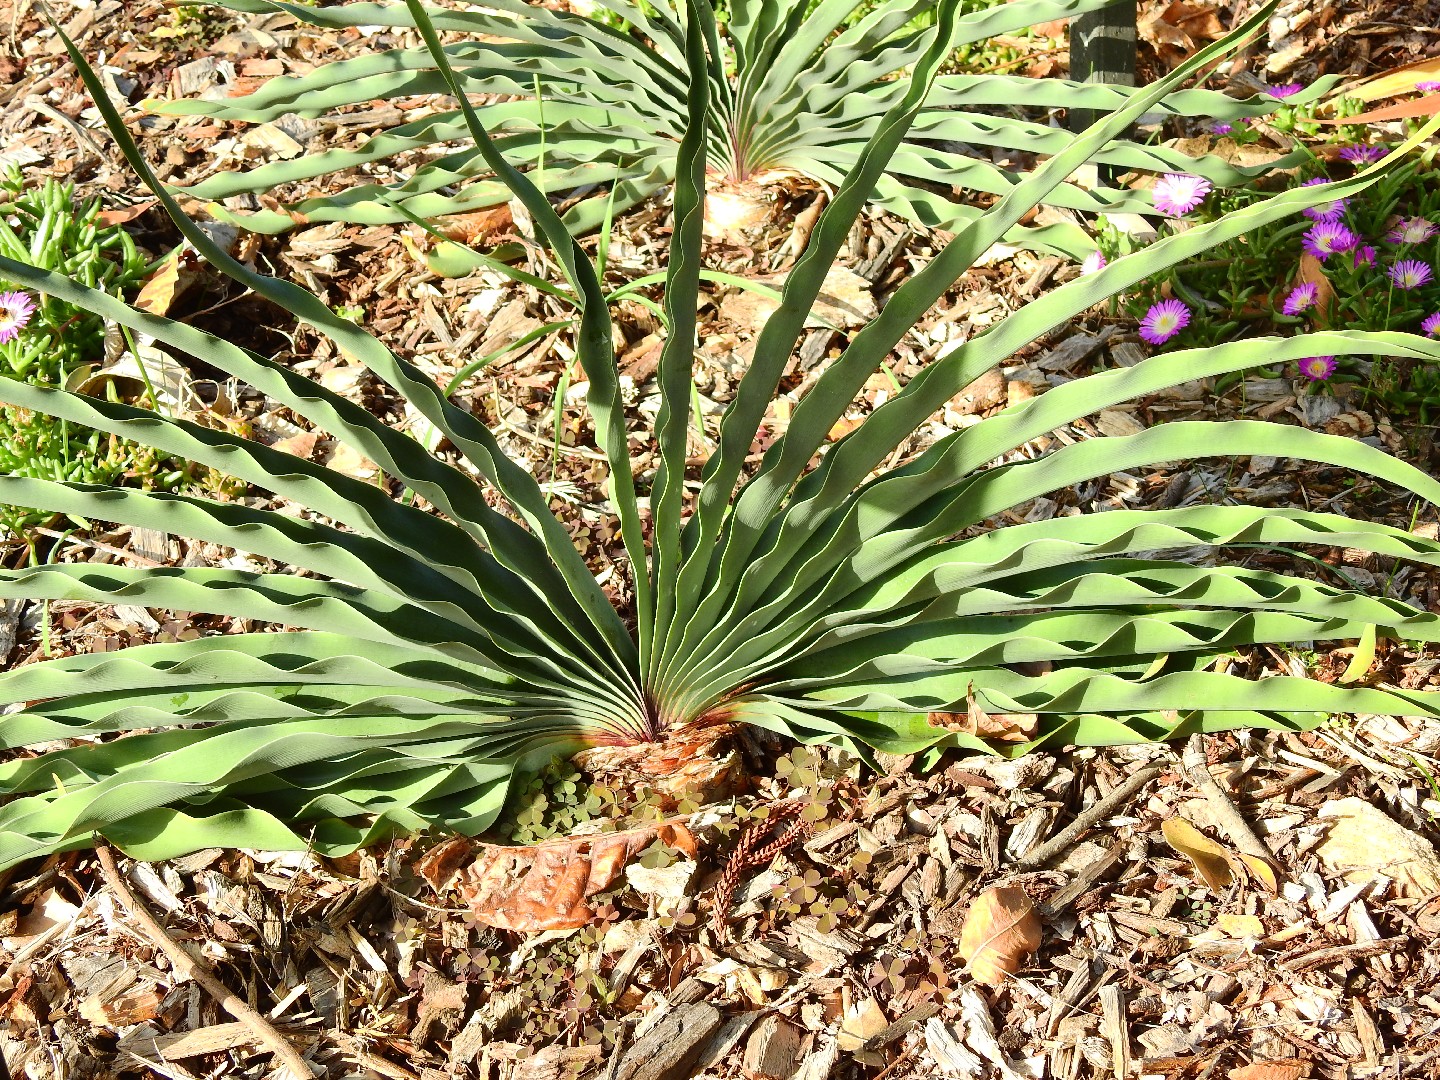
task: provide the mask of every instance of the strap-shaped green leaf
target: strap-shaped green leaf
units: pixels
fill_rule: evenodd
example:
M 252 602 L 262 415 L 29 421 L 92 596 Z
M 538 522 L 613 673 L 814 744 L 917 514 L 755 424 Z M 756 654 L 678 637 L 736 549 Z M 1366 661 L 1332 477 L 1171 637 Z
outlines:
M 0 864 L 8 865 L 35 852 L 174 803 L 204 797 L 215 789 L 236 785 L 251 777 L 271 777 L 278 772 L 329 762 L 341 762 L 356 752 L 403 757 L 404 750 L 377 750 L 374 743 L 393 721 L 379 720 L 367 724 L 348 717 L 345 721 L 288 722 L 282 732 L 258 726 L 187 733 L 200 736 L 151 760 L 133 763 L 125 770 L 69 792 L 42 799 L 21 797 L 0 808 Z M 433 788 L 438 780 L 433 764 L 415 774 L 421 785 Z M 454 723 L 446 718 L 428 726 L 413 721 L 415 731 L 430 726 L 432 735 Z M 513 767 L 504 763 L 494 781 L 506 779 Z M 418 792 L 410 792 L 397 806 L 412 805 Z M 132 740 L 122 740 L 100 749 L 98 755 Z M 344 793 L 344 782 L 333 785 L 332 791 Z
M 1393 715 L 1436 715 L 1440 707 L 1440 692 L 1373 687 L 1348 688 L 1299 677 L 1279 676 L 1255 680 L 1209 672 L 1176 672 L 1141 681 L 1078 667 L 1061 667 L 1040 677 L 1022 675 L 1003 667 L 968 670 L 940 676 L 888 677 L 874 684 L 836 685 L 814 693 L 824 704 L 845 708 L 904 711 L 923 709 L 947 711 L 971 693 L 987 712 L 1004 713 L 1161 712 L 1171 710 L 1271 712 L 1378 713 Z
M 798 550 L 808 551 L 807 539 L 823 527 L 835 527 L 829 508 L 849 500 L 856 484 L 958 388 L 971 382 L 1005 355 L 1049 329 L 1051 318 L 1066 318 L 1149 274 L 1284 215 L 1287 208 L 1307 207 L 1309 194 L 1321 190 L 1334 199 L 1334 187 L 1360 191 L 1379 175 L 1371 169 L 1345 182 L 1282 193 L 1255 207 L 1177 235 L 1047 294 L 988 334 L 967 343 L 933 363 L 825 457 L 819 469 L 804 478 L 781 519 L 770 521 L 763 539 L 754 539 L 770 553 L 749 563 L 734 602 L 741 609 L 764 593 L 773 573 Z M 1315 344 L 1341 342 L 1342 346 L 1381 353 L 1397 348 L 1409 354 L 1430 355 L 1431 345 L 1405 335 L 1374 334 L 1344 340 L 1324 334 L 1291 338 L 1275 347 L 1295 356 L 1316 355 Z M 803 445 L 818 445 L 816 430 L 827 414 L 840 415 L 839 405 L 820 414 L 805 411 L 805 401 L 816 400 L 818 408 L 840 400 L 864 365 L 858 362 L 842 389 L 827 397 L 825 381 L 847 365 L 843 354 L 797 409 L 784 442 L 805 432 Z M 1219 367 L 1249 355 L 1249 343 L 1238 342 L 1210 352 L 1196 364 Z M 1041 405 L 1052 418 L 1089 388 L 1089 382 L 1070 390 L 1054 405 Z M 970 430 L 977 442 L 986 441 L 985 426 L 1023 423 L 1008 412 Z M 853 341 L 847 355 L 863 344 L 864 336 L 885 320 L 885 312 Z M 899 291 L 906 290 L 945 257 L 945 253 Z M 1149 370 L 1163 380 L 1168 367 L 1163 364 Z M 1104 405 L 1073 410 L 1070 419 Z M 1023 442 L 1023 438 L 997 449 L 997 454 Z M 1101 381 L 1097 386 L 1113 389 L 1116 383 Z M 1091 282 L 1090 277 L 1108 278 L 1100 285 Z M 989 458 L 971 458 L 975 466 Z M 1050 429 L 1037 424 L 1036 434 Z M 1144 384 L 1138 378 L 1129 388 Z M 886 311 L 897 306 L 893 298 Z
M 586 400 L 596 423 L 596 440 L 609 461 L 611 493 L 619 512 L 623 542 L 636 570 L 634 577 L 641 622 L 652 617 L 653 600 L 645 572 L 645 549 L 629 456 L 609 314 L 595 269 L 542 193 L 499 154 L 444 55 L 435 28 L 418 0 L 406 0 L 408 9 L 459 104 L 481 156 L 523 204 L 550 245 L 579 301 L 581 314 L 576 353 L 591 385 Z M 633 659 L 633 642 L 625 635 L 606 596 L 595 583 L 559 521 L 552 516 L 534 478 L 500 452 L 488 430 L 470 421 L 490 443 L 485 448 L 492 470 L 514 475 L 508 484 L 499 485 L 533 527 L 545 537 L 551 554 L 595 621 L 605 629 L 623 660 Z M 464 449 L 465 442 L 450 438 Z M 637 707 L 641 704 L 636 683 Z M 449 433 L 452 425 L 439 428 Z
M 513 678 L 485 665 L 437 655 L 427 647 L 383 645 L 372 641 L 317 632 L 278 632 L 210 636 L 188 641 L 138 645 L 119 653 L 93 653 L 54 657 L 42 663 L 0 670 L 0 705 L 8 706 L 35 700 L 174 687 L 182 691 L 205 686 L 232 687 L 269 684 L 387 686 L 402 688 L 446 686 L 472 692 L 513 691 Z
M 391 548 L 396 562 L 408 551 L 413 567 L 427 565 L 507 611 L 536 613 L 533 592 L 563 605 L 569 597 L 537 540 L 485 504 L 471 478 L 438 461 L 412 439 L 385 426 L 359 406 L 290 371 L 221 340 L 178 323 L 133 310 L 115 298 L 53 274 L 0 258 L 0 270 L 15 282 L 61 298 L 189 352 L 250 383 L 376 461 L 470 529 L 471 536 L 488 541 L 504 562 L 487 554 L 455 526 L 398 503 L 375 486 L 241 438 L 182 419 L 173 421 L 143 410 L 13 380 L 0 381 L 0 400 L 121 436 L 212 467 L 310 507 Z M 606 657 L 602 647 L 572 628 L 586 625 L 580 607 L 571 604 L 569 625 L 549 631 L 563 650 Z M 158 500 L 115 495 L 103 497 L 130 507 L 157 506 Z M 57 502 L 37 501 L 16 493 L 12 505 L 34 505 L 57 511 L 67 509 Z M 95 505 L 69 512 L 105 517 Z M 156 522 L 125 518 L 126 523 L 160 527 Z M 81 497 L 50 489 L 59 500 Z
M 401 360 L 366 332 L 341 318 L 303 288 L 255 273 L 232 257 L 189 219 L 157 180 L 129 134 L 99 80 L 69 38 L 57 31 L 112 133 L 128 161 L 155 194 L 187 240 L 217 268 L 323 332 L 392 387 L 457 447 L 515 508 L 544 541 L 545 554 L 557 568 L 574 598 L 611 651 L 613 669 L 623 674 L 631 670 L 633 645 L 614 611 L 571 542 L 562 524 L 549 512 L 548 501 L 534 477 L 503 453 L 490 430 L 468 413 L 447 401 L 432 381 L 410 363 Z M 608 317 L 601 304 L 600 318 L 604 320 L 605 348 L 609 349 Z M 462 98 L 462 106 L 470 113 L 468 102 Z M 483 506 L 483 500 L 477 497 L 472 502 Z
M 932 547 L 874 582 L 858 587 L 855 580 L 839 583 L 826 602 L 816 605 L 826 613 L 814 626 L 828 627 L 996 583 L 1028 581 L 1061 566 L 1077 569 L 1094 560 L 1143 552 L 1187 550 L 1197 547 L 1265 547 L 1294 544 L 1349 549 L 1440 566 L 1440 543 L 1385 525 L 1335 515 L 1281 508 L 1238 506 L 1198 506 L 1156 511 L 1114 511 L 1035 522 L 998 529 L 969 539 Z
M 1434 640 L 1440 618 L 1397 600 L 1370 597 L 1313 582 L 1256 571 L 1191 566 L 1139 560 L 1102 560 L 1085 564 L 1082 572 L 1060 567 L 1038 580 L 1028 579 L 1012 593 L 1002 589 L 975 589 L 942 597 L 910 617 L 900 615 L 873 623 L 849 624 L 826 634 L 786 666 L 814 679 L 872 659 L 887 659 L 903 653 L 942 658 L 961 666 L 1090 655 L 1091 644 L 1075 632 L 1085 632 L 1084 616 L 1062 616 L 1056 612 L 1085 608 L 1094 616 L 1108 608 L 1124 608 L 1176 623 L 1186 632 L 1236 619 L 1235 612 L 1268 611 L 1298 617 L 1313 629 L 1312 638 L 1344 638 L 1366 625 L 1400 628 L 1392 636 Z M 1027 656 L 1012 655 L 1021 626 L 1054 654 Z M 1144 648 L 1129 648 L 1128 653 L 1192 651 L 1210 642 L 1189 646 L 1156 645 L 1147 640 Z M 961 637 L 999 651 L 968 654 L 952 653 Z M 1040 617 L 1026 613 L 1050 608 Z M 1326 623 L 1323 633 L 1313 624 Z
M 1268 7 L 1239 27 L 1223 41 L 1199 52 L 1159 84 L 1128 99 L 1125 106 L 1101 121 L 1012 190 L 981 219 L 961 232 L 930 264 L 895 291 L 878 318 L 865 327 L 799 404 L 785 433 L 766 454 L 758 473 L 743 487 L 711 558 L 707 593 L 691 623 L 695 640 L 714 624 L 783 499 L 863 383 L 893 347 L 950 284 L 1042 198 L 1109 139 L 1120 132 L 1151 104 L 1202 66 L 1260 30 Z M 852 489 L 879 459 L 855 477 L 853 469 L 832 467 L 838 457 L 845 466 L 862 451 L 844 452 L 851 443 L 859 443 L 868 459 L 873 443 L 896 444 L 940 406 L 936 404 L 905 429 L 880 417 L 914 395 L 913 387 L 939 367 L 937 362 L 830 453 L 812 478 L 822 489 L 832 471 L 851 480 Z M 999 330 L 1034 331 L 1033 338 L 1046 330 L 1023 314 L 1004 323 Z M 799 517 L 799 521 L 816 522 L 816 514 Z M 742 611 L 750 597 L 739 598 Z M 1003 354 L 991 351 L 992 363 Z
M 978 522 L 1055 489 L 1129 468 L 1192 456 L 1197 447 L 1222 449 L 1226 456 L 1269 455 L 1301 458 L 1365 472 L 1410 490 L 1433 503 L 1440 503 L 1440 483 L 1420 470 L 1373 447 L 1346 438 L 1264 422 L 1243 420 L 1226 422 L 1182 421 L 1161 425 L 1131 436 L 1093 439 L 1066 446 L 1036 461 L 1003 466 L 976 475 L 969 468 L 952 473 L 950 484 L 940 483 L 941 492 L 909 513 L 893 518 L 884 508 L 888 497 L 881 483 L 864 489 L 827 532 L 826 546 L 787 579 L 800 588 L 818 579 L 841 551 L 857 552 L 850 561 L 860 578 L 882 573 L 914 552 L 930 546 Z M 881 520 L 895 526 L 872 531 Z
M 871 580 L 908 554 L 898 554 L 913 524 L 901 525 L 904 518 L 987 463 L 1084 416 L 1189 380 L 1243 370 L 1258 364 L 1332 353 L 1391 355 L 1440 360 L 1440 346 L 1412 335 L 1393 333 L 1326 332 L 1281 339 L 1253 339 L 1215 347 L 1157 355 L 1127 369 L 1116 369 L 1069 383 L 937 442 L 915 461 L 884 476 L 851 496 L 843 513 L 835 513 L 821 530 L 780 528 L 769 546 L 776 555 L 758 560 L 748 571 L 751 581 L 742 583 L 740 595 L 764 595 L 768 621 L 822 575 L 829 579 L 826 591 L 816 598 L 818 611 L 835 598 L 839 584 Z M 862 518 L 866 522 L 849 549 L 840 537 Z M 909 550 L 926 548 L 938 538 L 930 532 Z M 748 619 L 739 632 L 754 632 L 761 623 Z M 785 585 L 779 590 L 765 583 L 771 573 Z M 880 543 L 869 545 L 866 538 L 886 533 Z
M 373 561 L 372 572 L 390 565 L 409 574 L 404 587 L 418 589 L 422 598 L 439 599 L 448 589 L 434 578 L 444 575 L 453 583 L 448 590 L 461 611 L 473 609 L 466 622 L 492 624 L 491 613 L 504 610 L 562 654 L 586 663 L 594 649 L 536 604 L 530 589 L 450 524 L 393 501 L 379 488 L 244 439 L 175 418 L 165 418 L 141 409 L 12 380 L 0 380 L 0 401 L 44 412 L 197 461 L 276 492 L 359 530 L 360 536 L 347 540 L 322 531 L 320 526 L 264 512 L 245 513 L 217 502 L 0 476 L 0 492 L 22 505 L 157 528 L 167 523 L 196 528 L 181 534 L 235 544 L 242 536 L 217 531 L 216 518 L 248 522 L 258 553 L 287 557 L 295 551 L 292 545 L 275 546 L 279 534 L 313 534 L 312 545 L 333 543 L 332 557 L 345 547 L 357 548 Z M 310 560 L 302 555 L 296 565 L 310 565 Z
M 687 129 L 679 150 L 674 191 L 675 228 L 670 240 L 664 302 L 666 338 L 659 362 L 660 407 L 654 426 L 659 460 L 651 495 L 652 529 L 650 569 L 655 605 L 651 622 L 642 617 L 638 627 L 642 673 L 647 686 L 657 659 L 655 642 L 664 640 L 676 611 L 676 594 L 671 585 L 681 565 L 681 518 L 688 449 L 701 264 L 706 165 L 705 128 L 710 89 L 704 39 L 700 27 L 702 16 L 714 21 L 706 0 L 688 5 L 687 50 L 691 84 Z M 636 575 L 648 572 L 637 562 Z
M 863 163 L 845 181 L 822 212 L 805 251 L 785 282 L 780 309 L 769 317 L 756 343 L 755 355 L 721 421 L 718 447 L 703 467 L 701 492 L 684 535 L 684 560 L 675 587 L 678 625 L 685 636 L 666 639 L 656 685 L 663 693 L 694 614 L 702 608 L 711 545 L 720 534 L 734 486 L 763 416 L 833 261 L 878 176 L 920 108 L 929 85 L 943 57 L 945 32 L 956 16 L 957 4 L 947 0 L 936 11 L 936 36 L 912 76 L 907 93 L 876 127 Z

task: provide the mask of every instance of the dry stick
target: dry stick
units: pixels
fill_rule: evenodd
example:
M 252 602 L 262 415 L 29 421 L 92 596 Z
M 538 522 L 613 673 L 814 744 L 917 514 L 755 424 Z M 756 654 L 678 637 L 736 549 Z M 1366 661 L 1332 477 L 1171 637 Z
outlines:
M 316 1073 L 292 1045 L 262 1016 L 227 988 L 199 961 L 168 935 L 144 904 L 132 892 L 118 870 L 112 850 L 108 846 L 98 845 L 96 852 L 105 881 L 147 937 L 167 955 L 176 974 L 194 980 L 222 1006 L 232 1017 L 250 1027 L 260 1041 L 269 1047 L 298 1080 L 312 1080 Z
M 1067 850 L 1078 837 L 1122 806 L 1165 769 L 1165 765 L 1153 764 L 1141 769 L 1103 798 L 1083 811 L 1067 826 L 1048 841 L 1017 861 L 1017 866 L 1023 870 L 1037 869 Z
M 1204 795 L 1214 814 L 1217 822 L 1237 849 L 1242 853 L 1258 859 L 1273 867 L 1279 867 L 1278 859 L 1265 842 L 1260 839 L 1213 775 L 1209 770 L 1203 735 L 1197 733 L 1190 736 L 1182 757 L 1182 764 L 1187 775 L 1198 790 Z

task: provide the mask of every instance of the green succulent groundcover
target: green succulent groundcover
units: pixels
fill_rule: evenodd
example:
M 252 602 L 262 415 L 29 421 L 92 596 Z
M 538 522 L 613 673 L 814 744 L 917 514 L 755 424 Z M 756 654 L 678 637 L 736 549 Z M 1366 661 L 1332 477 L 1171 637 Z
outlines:
M 1440 126 L 1440 119 L 1353 179 L 1280 193 L 1216 222 L 1182 232 L 1059 287 L 930 364 L 833 446 L 827 434 L 895 345 L 976 259 L 1139 117 L 1266 23 L 1273 4 L 1158 84 L 1110 101 L 1113 110 L 971 221 L 896 292 L 821 375 L 754 470 L 745 461 L 830 266 L 929 96 L 960 19 L 956 0 L 944 0 L 911 77 L 902 80 L 816 226 L 720 425 L 717 447 L 696 475 L 687 462 L 703 207 L 717 48 L 714 21 L 703 1 L 685 8 L 686 124 L 671 154 L 673 225 L 663 297 L 668 335 L 656 375 L 663 403 L 653 430 L 659 469 L 642 483 L 631 463 L 608 309 L 596 273 L 544 194 L 511 164 L 468 103 L 463 118 L 482 161 L 526 205 L 581 313 L 573 338 L 636 596 L 632 627 L 609 603 L 534 476 L 502 452 L 493 433 L 416 369 L 298 286 L 254 273 L 213 244 L 158 183 L 82 55 L 70 51 L 117 143 L 191 243 L 215 266 L 330 337 L 432 424 L 480 478 L 284 365 L 49 272 L 0 258 L 0 277 L 79 305 L 227 372 L 372 460 L 433 513 L 369 484 L 236 436 L 122 404 L 0 378 L 0 402 L 56 416 L 222 470 L 305 512 L 14 476 L 0 477 L 0 501 L 149 527 L 249 551 L 285 568 L 275 572 L 59 564 L 0 572 L 0 597 L 130 604 L 232 615 L 285 628 L 49 660 L 0 674 L 0 737 L 12 753 L 0 769 L 0 867 L 106 836 L 143 859 L 214 845 L 349 851 L 389 832 L 436 826 L 476 835 L 495 822 L 514 780 L 583 745 L 659 738 L 690 723 L 720 719 L 763 726 L 801 741 L 912 753 L 989 749 L 979 738 L 930 723 L 934 710 L 1036 713 L 1037 738 L 1011 748 L 1139 741 L 1243 725 L 1294 730 L 1346 711 L 1440 715 L 1440 693 L 1378 686 L 1344 687 L 1286 675 L 1251 682 L 1215 669 L 1238 646 L 1382 637 L 1436 641 L 1437 616 L 1401 602 L 1298 577 L 1187 560 L 1197 546 L 1218 554 L 1237 545 L 1345 547 L 1425 564 L 1440 564 L 1440 543 L 1390 526 L 1318 511 L 1237 505 L 1109 512 L 999 527 L 1003 511 L 1092 477 L 1204 453 L 1302 458 L 1364 472 L 1433 504 L 1440 481 L 1361 442 L 1258 421 L 1165 423 L 1135 435 L 1084 440 L 1027 461 L 1012 452 L 1063 424 L 1180 382 L 1313 355 L 1342 353 L 1440 359 L 1440 344 L 1406 333 L 1326 332 L 1169 353 L 1061 386 L 943 438 L 898 468 L 884 464 L 960 388 L 1100 301 L 1214 245 L 1364 189 Z M 444 84 L 467 101 L 424 7 L 407 0 Z

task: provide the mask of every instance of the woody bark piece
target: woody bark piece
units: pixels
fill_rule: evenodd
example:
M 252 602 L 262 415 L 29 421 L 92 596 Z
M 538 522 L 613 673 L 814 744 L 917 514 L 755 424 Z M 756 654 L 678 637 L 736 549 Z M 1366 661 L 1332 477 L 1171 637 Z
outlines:
M 659 798 L 662 809 L 671 810 L 686 799 L 702 804 L 726 799 L 742 790 L 745 780 L 743 762 L 735 740 L 736 730 L 732 724 L 694 726 L 675 732 L 662 741 L 625 746 L 597 746 L 578 752 L 571 762 L 594 782 L 621 789 L 644 785 L 652 789 Z
M 163 929 L 145 905 L 136 898 L 120 873 L 111 848 L 101 844 L 95 851 L 105 882 L 146 937 L 165 954 L 176 974 L 193 979 L 260 1042 L 270 1049 L 291 1075 L 291 1080 L 308 1080 L 315 1075 L 308 1062 L 267 1020 L 231 991 L 199 960 L 184 948 Z
M 743 1074 L 750 1080 L 787 1080 L 794 1075 L 800 1064 L 801 1034 L 795 1026 L 779 1014 L 771 1013 L 761 1020 L 747 1041 L 742 1067 Z
M 1207 757 L 1203 735 L 1196 733 L 1190 737 L 1181 760 L 1186 774 L 1208 802 L 1217 820 L 1231 842 L 1241 853 L 1257 860 L 1273 869 L 1279 865 L 1279 861 L 1264 841 L 1259 838 L 1208 768 Z
M 635 1042 L 623 1058 L 615 1075 L 615 1080 L 687 1080 L 691 1075 L 690 1066 L 704 1044 L 722 1024 L 720 1011 L 706 1002 L 693 1002 L 675 1008 L 657 1023 L 655 1027 Z

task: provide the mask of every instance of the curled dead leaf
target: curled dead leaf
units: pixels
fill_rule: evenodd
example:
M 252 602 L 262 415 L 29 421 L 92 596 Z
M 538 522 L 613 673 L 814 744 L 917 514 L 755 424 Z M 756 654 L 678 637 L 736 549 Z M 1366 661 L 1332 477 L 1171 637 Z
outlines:
M 449 240 L 473 246 L 488 241 L 491 237 L 509 232 L 513 225 L 510 205 L 500 205 L 481 210 L 450 215 L 441 218 L 437 223 L 437 230 Z
M 1007 976 L 1016 972 L 1041 943 L 1041 923 L 1034 904 L 1022 889 L 1014 887 L 990 888 L 978 897 L 967 912 L 958 943 L 958 953 L 968 964 L 971 975 L 977 982 L 987 985 L 1000 985 Z
M 1000 742 L 1025 742 L 1034 737 L 1038 729 L 1038 715 L 1025 713 L 988 713 L 975 698 L 972 685 L 967 691 L 967 713 L 931 712 L 929 716 L 930 723 L 980 738 Z
M 158 200 L 152 198 L 134 203 L 126 206 L 102 210 L 96 215 L 96 224 L 102 227 L 117 225 L 136 219 L 157 204 Z
M 461 901 L 470 907 L 474 920 L 485 925 L 520 932 L 581 928 L 596 917 L 591 898 L 618 882 L 626 866 L 657 839 L 693 858 L 699 855 L 695 839 L 683 822 L 671 820 L 620 832 L 566 838 L 529 846 L 478 845 L 473 860 L 463 866 L 471 841 L 456 840 L 432 850 L 416 868 L 439 892 L 453 881 Z
M 1214 891 L 1219 891 L 1234 881 L 1229 853 L 1220 845 L 1183 818 L 1173 817 L 1162 822 L 1162 833 L 1167 843 L 1179 853 L 1189 859 L 1206 885 Z
M 181 249 L 177 248 L 164 258 L 142 287 L 135 301 L 135 307 L 156 315 L 166 315 L 180 287 L 181 257 Z

